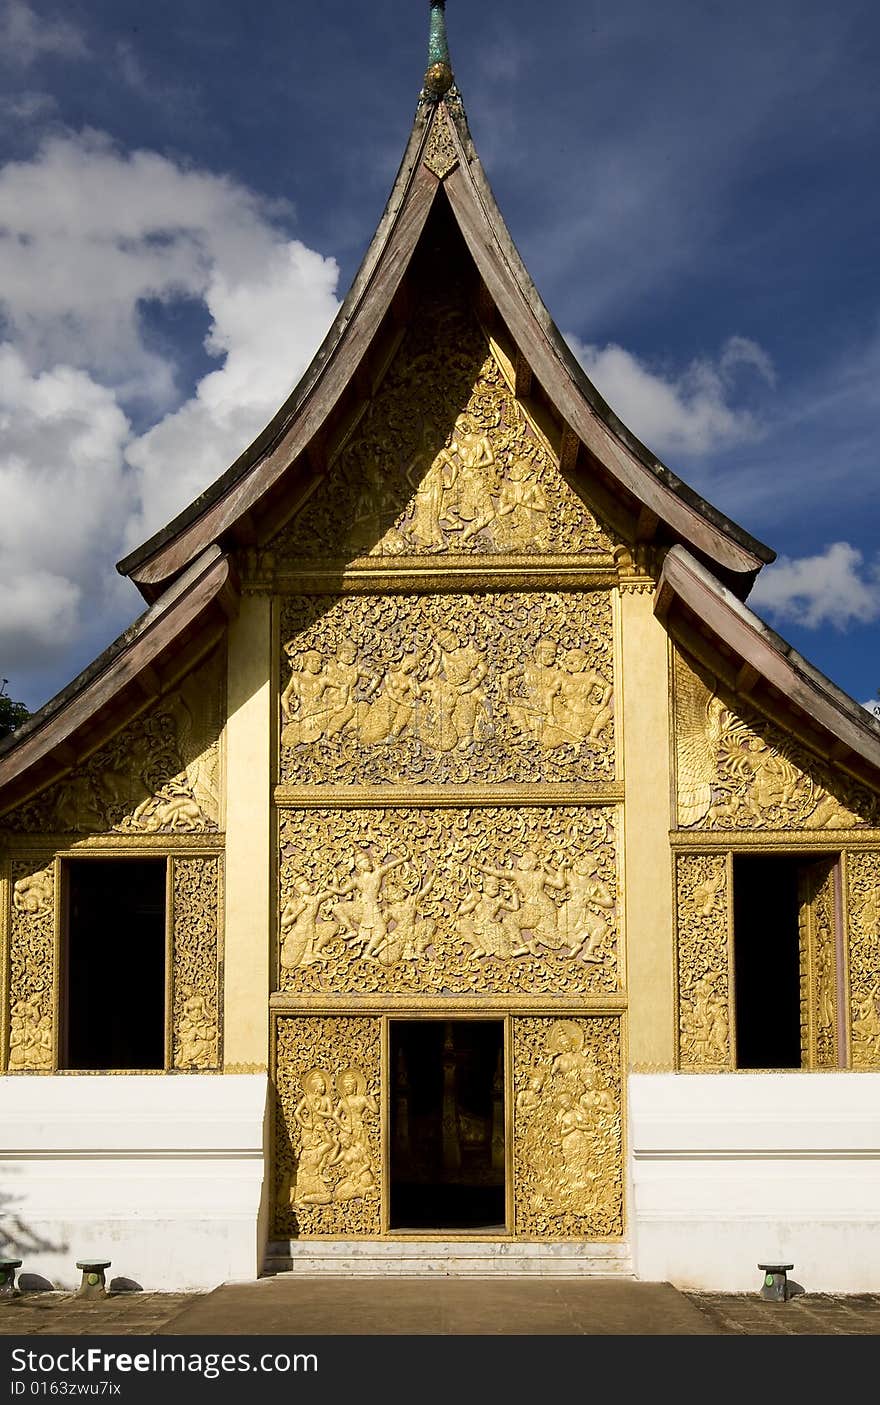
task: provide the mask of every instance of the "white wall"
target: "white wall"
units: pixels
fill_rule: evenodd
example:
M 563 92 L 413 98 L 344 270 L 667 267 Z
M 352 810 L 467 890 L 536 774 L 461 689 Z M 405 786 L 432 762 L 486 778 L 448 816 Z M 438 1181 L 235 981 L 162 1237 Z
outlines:
M 710 1290 L 756 1291 L 762 1282 L 756 1263 L 776 1261 L 795 1264 L 791 1277 L 809 1291 L 880 1291 L 880 1073 L 678 1074 L 631 1075 L 629 1079 L 631 1230 L 635 1272 L 642 1279 L 672 1281 L 676 1286 Z
M 230 1278 L 255 1278 L 261 1268 L 265 1219 L 264 1144 L 267 1110 L 266 1075 L 195 1076 L 85 1075 L 0 1077 L 0 1245 L 3 1255 L 23 1259 L 20 1275 L 39 1275 L 58 1287 L 79 1286 L 75 1260 L 90 1256 L 112 1260 L 107 1282 L 118 1276 L 133 1280 L 146 1290 L 208 1288 Z

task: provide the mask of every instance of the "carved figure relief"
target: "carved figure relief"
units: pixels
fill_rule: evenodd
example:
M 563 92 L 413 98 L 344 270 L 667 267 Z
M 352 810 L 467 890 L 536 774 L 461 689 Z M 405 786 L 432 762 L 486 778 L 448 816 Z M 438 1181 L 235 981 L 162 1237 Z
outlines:
M 407 334 L 375 397 L 369 401 L 350 443 L 343 450 L 319 490 L 273 544 L 276 560 L 469 553 L 533 554 L 542 552 L 611 551 L 610 539 L 560 473 L 557 462 L 534 431 L 506 383 L 463 293 L 451 296 L 447 287 L 436 300 L 426 299 L 411 319 Z M 340 540 L 340 524 L 349 524 L 347 535 Z
M 535 1237 L 610 1238 L 622 1234 L 622 1164 L 619 1018 L 598 1016 L 575 1019 L 514 1018 L 514 1169 L 516 1233 Z
M 614 778 L 613 633 L 610 592 L 598 591 L 573 594 L 450 596 L 293 597 L 285 601 L 282 617 L 286 683 L 282 694 L 281 779 L 288 783 L 337 783 L 602 780 Z
M 278 1020 L 277 1086 L 279 1115 L 276 1120 L 277 1233 L 304 1237 L 326 1234 L 371 1234 L 380 1232 L 379 1020 L 372 1018 L 333 1018 L 292 1017 Z
M 4 818 L 1 824 L 17 832 L 79 833 L 117 831 L 155 834 L 217 831 L 220 817 L 220 776 L 219 739 L 225 708 L 224 660 L 219 652 L 185 681 L 180 689 L 130 724 L 82 765 Z
M 561 995 L 618 989 L 618 925 L 614 812 L 609 808 L 562 807 L 554 809 L 395 810 L 285 811 L 281 821 L 280 965 L 282 989 L 294 992 L 547 992 Z
M 207 1070 L 217 1068 L 220 1062 L 219 1017 L 221 999 L 219 967 L 220 858 L 215 856 L 172 857 L 173 997 L 173 1066 L 178 1069 Z
M 727 859 L 725 855 L 678 854 L 676 858 L 676 931 L 679 1027 L 679 1058 L 681 1067 L 702 1070 L 731 1068 L 730 982 L 728 929 L 730 902 L 727 880 Z
M 12 907 L 10 927 L 9 1016 L 9 1051 L 8 1064 L 10 1071 L 50 1070 L 54 1064 L 54 1025 L 53 1020 L 55 896 L 54 865 L 42 866 L 46 860 L 23 857 L 12 863 Z
M 880 798 L 850 778 L 838 773 L 756 712 L 743 710 L 710 674 L 675 651 L 675 728 L 679 826 L 713 829 L 831 829 L 880 824 Z
M 804 865 L 799 874 L 799 937 L 801 984 L 801 1037 L 802 1065 L 807 1068 L 835 1068 L 838 1063 L 836 1028 L 837 992 L 835 949 L 835 888 L 837 864 L 835 859 L 821 859 Z
M 880 853 L 872 852 L 857 853 L 849 852 L 846 857 L 851 1027 L 852 1067 L 864 1069 L 880 1067 Z

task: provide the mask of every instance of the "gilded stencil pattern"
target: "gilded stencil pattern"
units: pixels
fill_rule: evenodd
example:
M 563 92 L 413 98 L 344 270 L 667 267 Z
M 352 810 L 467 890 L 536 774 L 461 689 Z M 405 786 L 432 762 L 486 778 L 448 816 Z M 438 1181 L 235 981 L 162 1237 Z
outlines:
M 217 655 L 188 678 L 179 690 L 125 728 L 81 766 L 1 820 L 4 827 L 20 832 L 81 833 L 115 831 L 151 834 L 168 834 L 218 830 L 220 814 L 220 773 L 219 738 L 223 715 L 223 659 Z
M 514 1177 L 516 1234 L 536 1237 L 600 1239 L 619 1237 L 623 1230 L 620 1029 L 618 1018 L 596 1016 L 577 1019 L 518 1017 L 513 1020 L 514 1074 Z
M 618 989 L 618 925 L 614 812 L 608 808 L 333 811 L 285 811 L 281 823 L 281 987 L 292 993 L 426 993 L 461 994 L 548 993 L 563 997 Z
M 711 675 L 695 672 L 678 653 L 675 658 L 675 720 L 679 826 L 712 829 L 834 829 L 880 824 L 880 798 L 852 779 L 840 775 L 759 714 L 735 709 L 733 702 Z
M 854 1068 L 880 1068 L 880 853 L 850 853 L 846 857 L 847 869 L 852 1062 Z
M 728 952 L 729 895 L 727 881 L 727 860 L 725 855 L 686 854 L 676 856 L 676 911 L 680 1066 L 697 1069 L 726 1069 L 731 1066 L 729 957 Z
M 444 552 L 521 554 L 612 549 L 608 537 L 560 474 L 556 463 L 533 431 L 504 380 L 476 320 L 462 295 L 456 303 L 425 301 L 411 319 L 404 341 L 374 398 L 369 401 L 351 442 L 343 451 L 325 483 L 273 545 L 278 558 L 302 559 L 435 554 Z
M 280 777 L 287 783 L 501 782 L 606 780 L 614 777 L 613 633 L 610 591 L 571 594 L 450 596 L 293 597 L 285 601 L 282 617 L 284 648 Z
M 290 1017 L 277 1020 L 276 1209 L 276 1233 L 284 1237 L 353 1236 L 378 1235 L 381 1231 L 380 1192 L 381 1170 L 380 1111 L 380 1020 L 368 1017 Z
M 173 1066 L 178 1069 L 211 1070 L 219 1065 L 219 1032 L 220 998 L 218 958 L 219 878 L 219 858 L 201 857 L 172 858 L 173 948 Z
M 55 895 L 54 864 L 45 865 L 45 856 L 39 859 L 22 857 L 12 863 L 12 907 L 10 927 L 9 1042 L 9 1070 L 49 1070 L 54 1065 L 54 1027 L 53 1022 Z

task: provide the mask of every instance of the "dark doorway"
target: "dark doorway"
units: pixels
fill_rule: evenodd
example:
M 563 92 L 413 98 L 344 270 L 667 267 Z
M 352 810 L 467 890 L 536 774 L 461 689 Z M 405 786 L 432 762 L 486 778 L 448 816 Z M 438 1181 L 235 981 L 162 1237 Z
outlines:
M 136 860 L 100 860 L 69 861 L 66 866 L 67 925 L 63 979 L 65 1017 L 62 1067 L 87 1070 L 116 1069 L 163 1069 L 165 1062 L 166 908 L 166 861 L 162 859 Z
M 736 1040 L 736 1066 L 742 1069 L 780 1069 L 801 1067 L 799 920 L 799 871 L 803 860 L 789 856 L 735 856 L 733 861 Z
M 392 1229 L 503 1231 L 505 1224 L 505 1173 L 503 1023 L 499 1021 L 439 1021 L 392 1021 L 390 1054 L 392 1071 L 390 1224 Z

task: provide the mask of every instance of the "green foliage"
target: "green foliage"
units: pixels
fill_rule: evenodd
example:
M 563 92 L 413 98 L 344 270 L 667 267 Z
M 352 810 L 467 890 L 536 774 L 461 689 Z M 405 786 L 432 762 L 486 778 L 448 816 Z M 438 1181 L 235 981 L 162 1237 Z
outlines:
M 6 688 L 7 680 L 3 679 L 0 685 L 0 739 L 4 738 L 17 730 L 30 715 L 28 708 L 22 703 L 15 701 L 7 695 Z

